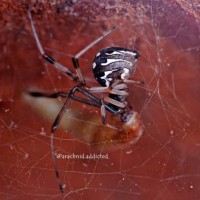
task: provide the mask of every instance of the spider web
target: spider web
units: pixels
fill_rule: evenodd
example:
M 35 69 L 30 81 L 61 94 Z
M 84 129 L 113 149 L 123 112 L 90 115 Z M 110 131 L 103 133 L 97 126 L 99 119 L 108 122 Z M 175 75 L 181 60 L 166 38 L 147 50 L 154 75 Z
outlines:
M 138 50 L 141 55 L 133 79 L 144 80 L 144 85 L 130 85 L 129 92 L 129 102 L 135 112 L 139 113 L 143 128 L 143 134 L 136 144 L 119 145 L 115 150 L 107 148 L 104 143 L 98 148 L 98 143 L 86 142 L 90 140 L 94 128 L 99 127 L 100 132 L 105 128 L 102 124 L 99 109 L 80 104 L 72 103 L 67 111 L 55 136 L 55 142 L 56 152 L 59 157 L 57 162 L 61 180 L 64 185 L 64 199 L 102 199 L 106 200 L 119 199 L 134 199 L 138 200 L 149 199 L 199 199 L 200 191 L 199 146 L 200 142 L 198 121 L 200 116 L 199 62 L 200 30 L 198 12 L 198 4 L 194 1 L 182 3 L 178 0 L 174 2 L 168 1 L 109 1 L 103 2 L 74 1 L 61 3 L 50 1 L 51 9 L 59 11 L 51 19 L 48 14 L 40 10 L 35 12 L 40 14 L 33 16 L 38 33 L 43 45 L 48 54 L 73 70 L 71 62 L 71 57 L 81 50 L 88 44 L 112 27 L 117 26 L 116 30 L 99 43 L 93 47 L 80 58 L 80 66 L 88 85 L 96 86 L 91 70 L 92 61 L 99 49 L 110 46 L 118 46 Z M 1 57 L 0 91 L 1 107 L 0 123 L 1 149 L 1 168 L 0 172 L 1 199 L 61 199 L 51 157 L 50 144 L 50 128 L 63 102 L 63 99 L 35 98 L 27 95 L 26 91 L 38 91 L 49 93 L 60 91 L 68 92 L 75 84 L 64 75 L 42 60 L 35 44 L 27 18 L 23 12 L 23 18 L 13 20 L 15 15 L 11 17 L 13 24 L 7 23 L 2 32 L 9 40 L 0 39 L 3 49 Z M 86 156 L 101 155 L 105 158 L 90 157 L 85 159 L 72 157 L 82 155 Z M 83 135 L 81 130 L 87 129 L 87 133 Z M 71 120 L 69 124 L 65 117 Z M 88 126 L 92 128 L 88 131 Z

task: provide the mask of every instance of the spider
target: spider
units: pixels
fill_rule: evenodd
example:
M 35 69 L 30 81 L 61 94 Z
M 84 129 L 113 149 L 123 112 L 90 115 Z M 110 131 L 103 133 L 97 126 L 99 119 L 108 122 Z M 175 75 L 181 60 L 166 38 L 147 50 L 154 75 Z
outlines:
M 129 124 L 130 119 L 133 115 L 133 112 L 127 102 L 128 90 L 128 84 L 132 83 L 141 84 L 143 81 L 136 81 L 128 79 L 133 75 L 136 68 L 136 64 L 139 57 L 139 53 L 135 50 L 128 49 L 120 47 L 110 47 L 101 49 L 96 55 L 93 62 L 92 66 L 94 77 L 100 86 L 98 87 L 88 87 L 86 83 L 85 79 L 82 74 L 79 64 L 79 59 L 82 55 L 108 35 L 116 28 L 114 27 L 103 35 L 98 38 L 92 42 L 83 49 L 72 58 L 73 67 L 75 68 L 75 73 L 45 53 L 44 49 L 41 43 L 35 28 L 30 10 L 29 5 L 26 5 L 26 9 L 31 26 L 34 38 L 36 42 L 37 47 L 43 59 L 55 67 L 55 68 L 68 75 L 70 79 L 77 84 L 71 89 L 70 89 L 69 93 L 59 92 L 52 94 L 45 94 L 38 92 L 30 92 L 31 95 L 36 96 L 40 96 L 53 98 L 62 97 L 66 99 L 51 128 L 51 138 L 50 136 L 51 150 L 52 158 L 56 176 L 59 187 L 61 193 L 63 193 L 63 186 L 60 177 L 56 162 L 54 147 L 54 135 L 57 128 L 61 120 L 63 115 L 70 104 L 71 100 L 77 101 L 81 103 L 93 106 L 100 108 L 102 121 L 103 124 L 111 128 L 119 130 L 120 128 L 112 125 L 107 122 L 106 111 L 107 111 L 114 116 L 119 117 L 120 121 L 125 124 Z M 102 97 L 98 97 L 93 93 L 104 94 Z M 81 94 L 85 97 L 78 96 L 74 94 L 77 93 Z

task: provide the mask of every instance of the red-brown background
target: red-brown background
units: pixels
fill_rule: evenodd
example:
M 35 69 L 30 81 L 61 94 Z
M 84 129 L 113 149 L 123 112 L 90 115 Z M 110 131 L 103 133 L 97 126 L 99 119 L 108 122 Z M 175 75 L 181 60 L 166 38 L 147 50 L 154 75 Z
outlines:
M 200 198 L 200 128 L 199 124 L 200 114 L 200 58 L 199 54 L 200 42 L 200 18 L 197 1 L 172 1 L 168 0 L 158 1 L 115 0 L 111 1 L 91 1 L 87 0 L 71 1 L 64 1 L 31 1 L 30 5 L 38 33 L 44 46 L 48 53 L 66 65 L 71 66 L 70 58 L 105 31 L 110 29 L 113 25 L 117 26 L 117 30 L 83 56 L 80 61 L 84 74 L 92 77 L 90 71 L 93 57 L 100 48 L 113 45 L 137 49 L 141 55 L 135 76 L 144 80 L 146 84 L 141 87 L 130 87 L 130 101 L 135 110 L 140 114 L 144 128 L 144 133 L 142 137 L 136 144 L 110 152 L 108 160 L 66 160 L 58 161 L 62 181 L 66 184 L 64 199 L 104 199 L 108 200 L 125 199 L 144 200 L 148 199 L 165 200 L 186 200 L 191 199 L 195 200 Z M 58 189 L 51 158 L 50 149 L 49 133 L 52 122 L 46 120 L 29 105 L 22 101 L 22 93 L 35 88 L 49 92 L 57 90 L 67 91 L 74 84 L 42 60 L 36 47 L 24 7 L 24 1 L 0 1 L 0 44 L 1 48 L 0 61 L 0 139 L 0 199 L 62 199 Z M 59 129 L 57 136 L 57 145 L 66 153 L 93 153 L 98 151 L 74 138 L 72 134 Z

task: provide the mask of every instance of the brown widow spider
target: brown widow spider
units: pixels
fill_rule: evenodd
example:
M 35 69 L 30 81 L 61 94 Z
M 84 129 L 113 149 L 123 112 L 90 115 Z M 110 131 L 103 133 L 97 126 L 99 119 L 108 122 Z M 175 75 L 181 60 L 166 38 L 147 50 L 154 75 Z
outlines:
M 54 149 L 54 134 L 57 128 L 62 117 L 69 105 L 72 100 L 82 103 L 100 108 L 101 112 L 102 123 L 107 126 L 114 129 L 120 130 L 120 128 L 109 124 L 106 117 L 106 111 L 108 111 L 111 115 L 119 117 L 121 122 L 129 126 L 132 119 L 134 111 L 133 112 L 127 102 L 128 90 L 128 85 L 126 84 L 132 83 L 141 84 L 143 81 L 134 81 L 129 79 L 133 74 L 136 68 L 136 63 L 139 57 L 139 53 L 137 51 L 123 48 L 119 47 L 115 47 L 103 48 L 97 53 L 92 65 L 94 77 L 100 85 L 99 87 L 88 87 L 83 76 L 80 68 L 78 58 L 109 34 L 116 28 L 114 27 L 103 35 L 95 40 L 87 46 L 72 58 L 72 62 L 75 69 L 75 72 L 72 71 L 46 54 L 37 34 L 33 21 L 29 7 L 27 4 L 26 8 L 27 12 L 31 25 L 32 30 L 37 46 L 42 57 L 57 69 L 63 72 L 69 76 L 76 84 L 69 92 L 70 93 L 59 92 L 52 94 L 45 94 L 38 92 L 28 92 L 33 96 L 40 97 L 38 96 L 53 98 L 62 97 L 66 99 L 51 128 L 51 150 L 52 158 L 59 187 L 60 190 L 63 194 L 63 186 L 60 179 L 59 172 L 57 167 Z M 105 93 L 105 95 L 100 98 L 94 95 L 93 93 Z M 85 98 L 77 96 L 75 93 L 81 93 Z

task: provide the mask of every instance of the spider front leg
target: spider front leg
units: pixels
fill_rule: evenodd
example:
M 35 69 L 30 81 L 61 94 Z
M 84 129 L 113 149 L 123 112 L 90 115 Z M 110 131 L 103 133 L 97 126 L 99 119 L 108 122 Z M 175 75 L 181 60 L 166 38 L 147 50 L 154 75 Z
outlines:
M 112 32 L 115 28 L 116 27 L 112 27 L 112 29 L 108 31 L 103 35 L 98 38 L 92 42 L 83 49 L 72 58 L 72 61 L 74 68 L 75 66 L 76 72 L 82 85 L 86 85 L 85 81 L 80 68 L 78 59 L 91 48 L 99 42 L 105 37 Z
M 75 73 L 70 70 L 65 66 L 58 62 L 53 58 L 46 54 L 42 45 L 39 38 L 34 25 L 32 17 L 29 6 L 27 3 L 26 7 L 27 13 L 30 21 L 33 34 L 39 51 L 43 58 L 44 59 L 51 64 L 57 69 L 63 72 L 69 76 L 69 77 L 73 79 L 71 80 L 77 81 L 79 77 Z M 79 81 L 81 81 L 80 79 Z

